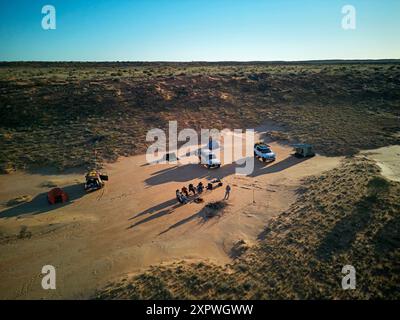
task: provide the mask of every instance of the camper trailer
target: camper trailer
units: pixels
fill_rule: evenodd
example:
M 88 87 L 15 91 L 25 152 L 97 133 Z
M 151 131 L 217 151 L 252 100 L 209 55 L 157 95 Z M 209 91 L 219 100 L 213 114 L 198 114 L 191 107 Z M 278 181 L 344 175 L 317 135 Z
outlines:
M 315 153 L 312 145 L 303 143 L 304 144 L 294 144 L 293 146 L 295 153 L 293 154 L 297 157 L 303 157 L 303 158 L 307 157 L 311 157 L 315 155 Z

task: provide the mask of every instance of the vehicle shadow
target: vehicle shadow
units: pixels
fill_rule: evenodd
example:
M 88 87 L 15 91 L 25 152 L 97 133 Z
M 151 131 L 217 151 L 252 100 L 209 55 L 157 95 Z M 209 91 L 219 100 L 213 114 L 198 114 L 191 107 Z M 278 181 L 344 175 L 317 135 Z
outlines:
M 7 218 L 20 216 L 29 214 L 34 215 L 45 213 L 56 209 L 62 207 L 67 206 L 75 200 L 80 198 L 86 194 L 82 185 L 83 184 L 74 184 L 61 188 L 69 195 L 69 200 L 65 203 L 59 203 L 52 205 L 49 204 L 47 200 L 47 192 L 41 193 L 34 197 L 31 201 L 14 206 L 10 208 L 4 210 L 0 212 L 0 218 Z
M 209 174 L 208 170 L 202 167 L 197 164 L 186 164 L 186 165 L 171 167 L 173 168 L 167 168 L 155 173 L 145 180 L 145 183 L 152 186 L 166 183 L 174 181 L 177 182 L 184 182 L 198 178 L 206 178 Z
M 274 163 L 269 165 L 262 162 L 257 159 L 255 159 L 255 166 L 253 173 L 248 176 L 253 177 L 254 177 L 266 174 L 275 173 L 285 170 L 291 167 L 308 160 L 309 158 L 298 158 L 292 155 L 291 155 L 286 158 L 285 159 L 278 162 L 274 162 Z
M 239 165 L 236 163 L 229 163 L 231 164 L 224 165 L 217 169 L 208 169 L 197 164 L 189 164 L 163 169 L 153 173 L 150 177 L 145 180 L 145 183 L 150 186 L 162 184 L 170 182 L 185 182 L 196 179 L 205 179 L 210 180 L 214 178 L 222 179 L 236 173 L 236 169 L 245 166 L 245 164 Z M 292 155 L 278 162 L 271 164 L 265 163 L 252 157 L 240 160 L 243 161 L 254 161 L 254 169 L 252 173 L 247 176 L 252 177 L 256 177 L 261 175 L 279 172 L 308 160 L 310 158 L 298 158 Z
M 177 182 L 181 182 L 186 185 L 188 181 L 196 179 L 205 179 L 210 180 L 215 178 L 222 179 L 228 176 L 235 174 L 238 164 L 233 163 L 222 166 L 220 169 L 207 169 L 196 164 L 189 164 L 180 166 L 176 166 L 160 170 L 144 181 L 150 185 L 157 185 L 173 181 Z M 151 215 L 129 226 L 128 229 L 161 217 L 172 212 L 176 208 L 182 205 L 178 203 L 176 199 L 174 198 L 149 208 L 137 214 L 129 219 L 129 221 L 144 215 L 150 214 Z M 293 156 L 289 156 L 283 160 L 270 165 L 256 159 L 254 163 L 254 170 L 250 177 L 255 177 L 260 175 L 278 172 L 286 169 L 307 160 L 309 158 L 297 158 Z M 165 233 L 186 223 L 196 218 L 201 217 L 204 223 L 207 219 L 202 209 L 200 211 L 176 223 L 159 234 Z M 254 157 L 250 157 L 245 160 L 252 160 Z M 244 164 L 239 166 L 243 168 Z

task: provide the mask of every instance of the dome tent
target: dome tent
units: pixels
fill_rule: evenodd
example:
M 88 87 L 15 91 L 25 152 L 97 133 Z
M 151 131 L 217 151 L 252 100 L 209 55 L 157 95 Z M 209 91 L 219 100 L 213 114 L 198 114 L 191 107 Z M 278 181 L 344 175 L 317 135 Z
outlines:
M 54 204 L 59 202 L 63 203 L 67 201 L 68 201 L 68 195 L 65 191 L 60 188 L 54 188 L 48 192 L 47 197 L 49 204 Z

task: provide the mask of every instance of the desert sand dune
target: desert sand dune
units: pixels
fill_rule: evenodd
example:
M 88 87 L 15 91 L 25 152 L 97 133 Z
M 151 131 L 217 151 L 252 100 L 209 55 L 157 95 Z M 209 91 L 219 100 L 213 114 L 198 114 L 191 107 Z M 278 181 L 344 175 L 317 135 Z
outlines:
M 295 191 L 303 177 L 315 175 L 337 166 L 341 158 L 317 156 L 306 160 L 300 160 L 291 156 L 292 149 L 272 142 L 272 146 L 277 155 L 277 161 L 269 165 L 256 160 L 254 173 L 249 176 L 234 175 L 234 165 L 225 165 L 217 170 L 210 170 L 195 164 L 178 165 L 168 164 L 146 165 L 145 155 L 121 158 L 116 163 L 105 165 L 110 180 L 104 189 L 85 195 L 82 190 L 83 176 L 78 174 L 56 175 L 18 173 L 0 176 L 0 230 L 2 234 L 0 249 L 0 298 L 85 298 L 90 296 L 94 290 L 108 282 L 125 274 L 139 271 L 154 264 L 167 263 L 184 259 L 211 261 L 218 264 L 225 264 L 231 261 L 231 249 L 234 242 L 242 239 L 250 243 L 255 242 L 267 221 L 288 208 L 295 199 Z M 213 178 L 222 178 L 223 186 L 203 195 L 204 202 L 181 205 L 175 199 L 175 190 L 191 183 L 205 182 Z M 71 201 L 63 205 L 48 206 L 44 194 L 49 188 L 44 186 L 49 180 L 71 192 Z M 211 201 L 223 200 L 225 184 L 231 184 L 232 190 L 227 209 L 219 217 L 207 218 L 204 213 L 204 206 Z M 46 264 L 54 265 L 57 271 L 57 290 L 46 291 L 41 288 L 41 267 Z M 33 201 L 10 207 L 6 205 L 9 200 L 24 195 L 32 195 Z M 21 234 L 21 226 L 26 230 Z

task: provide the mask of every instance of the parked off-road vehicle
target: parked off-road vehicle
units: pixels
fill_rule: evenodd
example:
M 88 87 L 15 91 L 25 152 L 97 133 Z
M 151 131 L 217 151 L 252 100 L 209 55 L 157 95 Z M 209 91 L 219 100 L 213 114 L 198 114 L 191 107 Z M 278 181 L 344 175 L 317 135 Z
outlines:
M 259 142 L 254 145 L 254 156 L 261 159 L 265 162 L 270 162 L 275 161 L 276 157 L 275 153 L 272 150 L 270 146 L 264 143 Z

